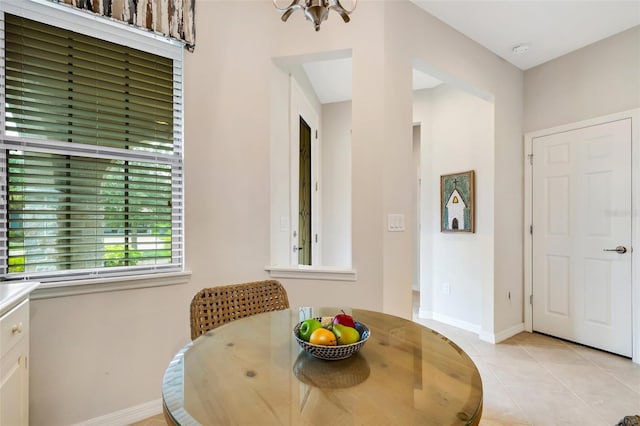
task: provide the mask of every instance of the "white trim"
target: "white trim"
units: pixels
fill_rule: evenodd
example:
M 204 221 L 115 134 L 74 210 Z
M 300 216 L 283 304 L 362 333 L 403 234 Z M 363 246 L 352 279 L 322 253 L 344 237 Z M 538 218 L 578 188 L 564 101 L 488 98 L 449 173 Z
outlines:
M 506 329 L 496 334 L 486 332 L 481 329 L 481 326 L 444 315 L 435 313 L 429 310 L 419 308 L 418 314 L 418 318 L 423 319 L 430 319 L 456 327 L 477 334 L 480 340 L 494 344 L 499 343 L 525 330 L 524 323 L 517 324 Z
M 418 318 L 425 319 L 433 319 L 433 312 L 430 310 L 420 307 L 418 310 Z
M 482 331 L 480 325 L 460 320 L 456 318 L 445 315 L 431 311 L 424 310 L 420 310 L 420 318 L 424 317 L 421 315 L 425 315 L 424 318 L 432 319 L 436 321 L 456 327 L 473 333 L 478 334 Z
M 526 330 L 523 322 L 510 327 L 496 334 L 483 331 L 480 332 L 479 335 L 480 340 L 488 342 L 494 344 L 499 343 L 512 337 Z
M 43 283 L 35 290 L 31 294 L 30 298 L 34 300 L 104 292 L 117 291 L 173 285 L 180 285 L 190 283 L 191 271 L 153 274 L 136 275 L 116 277 L 89 279 L 60 282 Z
M 480 340 L 494 344 L 499 343 L 525 330 L 525 326 L 524 323 L 517 324 L 506 329 L 496 334 L 490 333 L 483 331 L 479 325 L 474 324 L 459 320 L 455 318 L 440 314 L 435 313 L 429 310 L 419 308 L 418 314 L 418 318 L 423 319 L 430 319 L 456 327 L 477 334 Z
M 162 399 L 158 397 L 158 399 L 127 408 L 77 423 L 73 426 L 101 426 L 126 425 L 134 423 L 162 413 Z
M 523 243 L 524 241 L 523 254 L 524 262 L 523 266 L 524 290 L 523 294 L 524 300 L 524 323 L 525 331 L 533 332 L 532 319 L 532 307 L 530 303 L 530 298 L 532 295 L 532 244 L 533 240 L 531 231 L 533 217 L 532 212 L 532 177 L 533 169 L 530 158 L 533 154 L 533 135 L 526 133 L 524 141 L 524 189 L 524 216 Z
M 633 250 L 634 242 L 639 242 L 638 250 L 640 250 L 640 145 L 640 107 L 626 111 L 554 127 L 525 134 L 524 145 L 524 173 L 525 181 L 524 188 L 525 192 L 524 203 L 524 299 L 524 330 L 529 331 L 533 330 L 532 310 L 529 300 L 532 290 L 532 237 L 528 229 L 532 223 L 532 167 L 527 156 L 533 152 L 533 139 L 539 137 L 619 120 L 631 118 L 632 127 L 631 133 L 632 155 L 632 248 L 631 252 L 632 260 L 632 316 L 633 320 L 632 329 L 632 359 L 634 363 L 640 364 L 640 256 L 637 250 Z
M 355 269 L 340 269 L 336 268 L 315 266 L 316 267 L 294 266 L 266 266 L 265 270 L 269 272 L 272 278 L 286 278 L 309 279 L 336 281 L 357 281 L 357 273 Z

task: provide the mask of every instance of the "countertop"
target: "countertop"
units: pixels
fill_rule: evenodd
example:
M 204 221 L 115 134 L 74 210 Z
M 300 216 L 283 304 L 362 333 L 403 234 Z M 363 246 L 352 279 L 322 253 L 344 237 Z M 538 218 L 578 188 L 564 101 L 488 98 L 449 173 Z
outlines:
M 37 288 L 40 284 L 39 282 L 27 281 L 21 281 L 19 282 L 0 282 L 0 316 L 4 315 L 7 312 L 28 296 L 30 292 Z

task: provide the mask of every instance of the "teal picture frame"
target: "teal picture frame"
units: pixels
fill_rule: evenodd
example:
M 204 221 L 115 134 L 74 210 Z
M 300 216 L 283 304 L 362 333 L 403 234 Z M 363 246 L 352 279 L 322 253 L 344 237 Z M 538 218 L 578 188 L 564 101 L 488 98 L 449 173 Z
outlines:
M 470 170 L 464 172 L 442 175 L 440 179 L 441 221 L 441 232 L 460 232 L 475 233 L 475 170 Z

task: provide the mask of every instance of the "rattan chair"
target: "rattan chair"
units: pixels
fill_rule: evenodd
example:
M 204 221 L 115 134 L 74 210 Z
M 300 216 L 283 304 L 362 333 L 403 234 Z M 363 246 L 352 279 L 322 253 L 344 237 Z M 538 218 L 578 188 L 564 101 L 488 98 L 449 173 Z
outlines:
M 191 339 L 193 340 L 210 330 L 234 320 L 260 313 L 290 308 L 286 291 L 280 282 L 273 280 L 261 281 L 205 288 L 199 291 L 193 298 L 190 305 Z

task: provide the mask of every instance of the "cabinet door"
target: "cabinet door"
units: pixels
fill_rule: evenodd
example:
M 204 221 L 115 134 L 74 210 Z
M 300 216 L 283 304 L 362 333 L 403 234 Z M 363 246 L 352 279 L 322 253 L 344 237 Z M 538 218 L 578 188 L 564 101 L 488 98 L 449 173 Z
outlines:
M 0 426 L 9 426 L 28 425 L 28 364 L 27 360 L 28 346 L 28 339 L 22 339 L 13 349 L 4 356 L 0 362 Z

